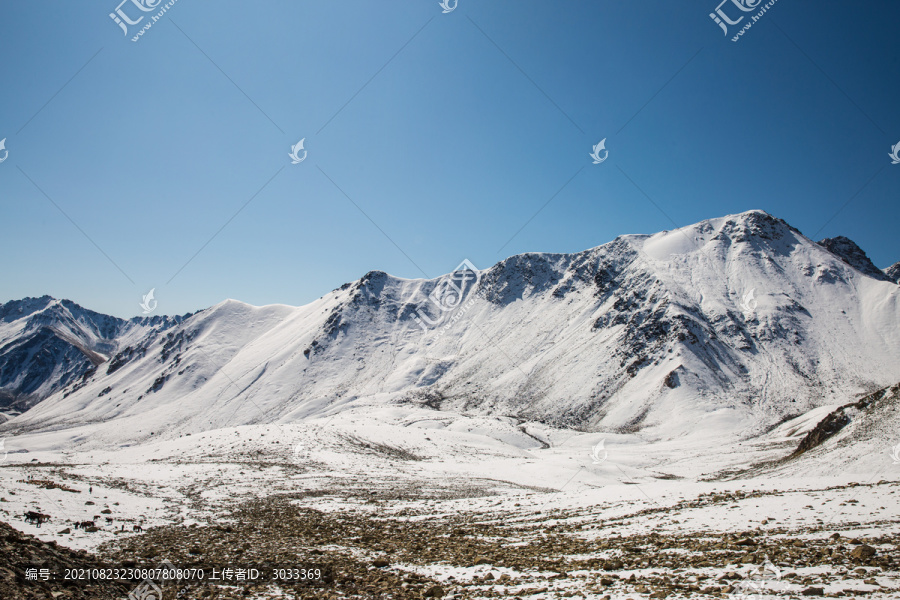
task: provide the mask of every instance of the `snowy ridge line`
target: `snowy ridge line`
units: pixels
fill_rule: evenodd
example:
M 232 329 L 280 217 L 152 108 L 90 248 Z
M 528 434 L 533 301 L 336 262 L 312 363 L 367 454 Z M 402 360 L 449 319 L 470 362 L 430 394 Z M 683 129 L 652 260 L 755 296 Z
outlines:
M 427 298 L 447 275 L 434 279 L 402 279 L 374 271 L 304 306 L 252 306 L 230 300 L 185 318 L 136 322 L 120 334 L 120 325 L 106 325 L 103 351 L 81 339 L 34 340 L 24 324 L 39 317 L 51 324 L 72 318 L 70 304 L 40 301 L 18 319 L 11 302 L 2 308 L 0 364 L 23 364 L 0 385 L 15 398 L 36 392 L 20 386 L 27 373 L 43 378 L 41 401 L 0 427 L 4 432 L 70 429 L 78 440 L 105 439 L 131 443 L 250 423 L 288 424 L 365 406 L 419 403 L 434 410 L 485 416 L 511 415 L 518 419 L 592 432 L 626 435 L 638 433 L 649 440 L 710 437 L 753 438 L 784 421 L 895 381 L 900 361 L 900 285 L 866 273 L 781 220 L 760 211 L 749 211 L 651 235 L 629 235 L 576 254 L 533 253 L 510 257 L 480 272 L 477 290 L 465 298 L 466 311 L 436 335 L 421 335 L 411 298 Z M 70 357 L 68 370 L 59 373 L 22 360 L 20 345 L 29 340 Z M 91 370 L 89 358 L 75 343 L 109 358 L 110 367 Z

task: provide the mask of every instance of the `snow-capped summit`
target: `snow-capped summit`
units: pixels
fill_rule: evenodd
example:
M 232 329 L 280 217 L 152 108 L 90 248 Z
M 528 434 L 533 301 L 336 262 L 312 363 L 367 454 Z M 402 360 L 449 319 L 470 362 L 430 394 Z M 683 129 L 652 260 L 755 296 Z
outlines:
M 408 280 L 373 271 L 303 307 L 254 307 L 229 300 L 170 327 L 116 340 L 107 360 L 78 380 L 62 380 L 47 399 L 3 427 L 8 431 L 30 431 L 88 424 L 109 439 L 136 439 L 244 424 L 296 421 L 368 403 L 404 403 L 467 414 L 499 415 L 595 431 L 640 432 L 651 438 L 720 434 L 749 435 L 818 406 L 847 402 L 847 398 L 895 383 L 900 365 L 900 286 L 875 278 L 766 212 L 750 211 L 651 235 L 624 235 L 607 244 L 573 254 L 531 253 L 510 257 L 488 269 L 448 274 L 432 280 Z

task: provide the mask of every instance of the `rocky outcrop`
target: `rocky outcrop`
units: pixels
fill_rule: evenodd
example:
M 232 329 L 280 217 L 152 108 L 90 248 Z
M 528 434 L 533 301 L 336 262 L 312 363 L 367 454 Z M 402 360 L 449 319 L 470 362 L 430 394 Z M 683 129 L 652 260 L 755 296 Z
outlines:
M 817 243 L 842 259 L 848 264 L 865 274 L 876 279 L 885 281 L 890 280 L 888 276 L 885 272 L 877 268 L 862 249 L 854 242 L 848 238 L 843 236 L 839 236 L 834 238 L 826 238 Z

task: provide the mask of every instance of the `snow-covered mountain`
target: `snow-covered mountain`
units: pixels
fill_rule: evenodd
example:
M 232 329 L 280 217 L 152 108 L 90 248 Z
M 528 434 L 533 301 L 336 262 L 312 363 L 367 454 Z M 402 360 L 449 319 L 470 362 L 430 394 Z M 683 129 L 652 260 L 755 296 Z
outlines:
M 78 349 L 90 364 L 53 371 L 54 359 L 41 368 L 46 399 L 1 427 L 11 434 L 71 428 L 71 440 L 137 441 L 241 424 L 293 422 L 357 406 L 410 404 L 470 415 L 501 415 L 595 431 L 638 432 L 650 439 L 728 434 L 749 436 L 820 406 L 842 403 L 900 380 L 900 287 L 846 257 L 847 244 L 820 245 L 779 219 L 757 210 L 650 235 L 625 235 L 599 247 L 573 254 L 536 253 L 513 256 L 485 270 L 462 270 L 431 280 L 405 280 L 375 271 L 302 307 L 279 305 L 256 307 L 230 300 L 181 320 L 123 322 L 110 318 L 105 330 L 92 318 L 72 316 L 79 326 Z M 9 304 L 3 306 L 3 352 L 35 332 L 25 325 L 37 309 L 17 319 Z M 4 361 L 4 380 L 28 390 Z M 71 311 L 67 303 L 40 299 L 44 312 L 54 303 Z
M 96 368 L 107 361 L 111 352 L 128 340 L 141 338 L 166 329 L 182 321 L 184 317 L 155 317 L 125 320 L 87 310 L 70 301 L 44 296 L 40 298 L 27 298 L 0 305 L 0 411 L 14 414 L 27 409 L 60 389 L 75 385 L 93 374 Z

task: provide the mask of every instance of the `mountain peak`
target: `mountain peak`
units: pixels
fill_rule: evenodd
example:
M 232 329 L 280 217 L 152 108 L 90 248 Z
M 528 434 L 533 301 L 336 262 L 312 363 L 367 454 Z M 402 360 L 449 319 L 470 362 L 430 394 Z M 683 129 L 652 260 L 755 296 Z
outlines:
M 10 322 L 30 315 L 45 309 L 56 300 L 47 294 L 38 298 L 28 297 L 17 300 L 12 300 L 6 303 L 0 305 L 0 321 L 5 322 Z
M 862 249 L 855 242 L 844 236 L 838 236 L 836 237 L 823 239 L 817 243 L 825 248 L 859 271 L 869 276 L 879 280 L 886 281 L 891 280 L 885 272 L 877 268 Z
M 885 269 L 884 272 L 888 278 L 896 283 L 900 284 L 900 262 L 898 262 L 893 265 Z
M 797 229 L 785 221 L 762 210 L 756 209 L 725 217 L 726 224 L 742 225 L 741 232 L 748 236 L 757 236 L 766 239 L 779 239 L 789 232 L 800 233 Z

